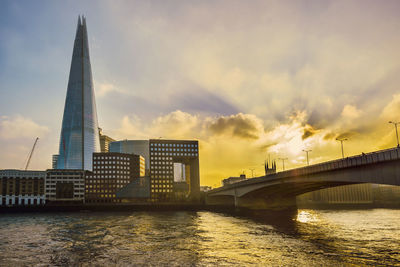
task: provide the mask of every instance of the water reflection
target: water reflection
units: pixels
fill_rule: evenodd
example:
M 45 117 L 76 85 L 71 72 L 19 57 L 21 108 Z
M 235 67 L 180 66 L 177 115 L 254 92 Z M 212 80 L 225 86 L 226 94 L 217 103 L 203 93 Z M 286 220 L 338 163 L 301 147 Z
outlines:
M 201 266 L 216 265 L 305 265 L 309 266 L 353 264 L 393 265 L 400 264 L 400 227 L 397 221 L 400 217 L 400 210 L 338 211 L 324 211 L 300 210 L 281 213 L 241 213 L 231 214 L 207 212 L 126 212 L 38 214 L 0 215 L 0 265 L 12 266 L 17 265 L 55 265 L 59 266 L 90 265 L 106 266 L 113 265 L 127 266 L 135 265 Z

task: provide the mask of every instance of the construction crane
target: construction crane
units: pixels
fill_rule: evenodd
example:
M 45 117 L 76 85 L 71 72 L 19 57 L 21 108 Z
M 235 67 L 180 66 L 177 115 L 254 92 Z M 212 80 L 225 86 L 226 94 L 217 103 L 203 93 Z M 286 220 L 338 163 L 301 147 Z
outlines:
M 37 137 L 33 145 L 32 149 L 29 154 L 27 162 L 25 168 L 26 171 L 28 167 L 32 156 L 36 145 L 38 140 L 39 140 L 39 137 Z

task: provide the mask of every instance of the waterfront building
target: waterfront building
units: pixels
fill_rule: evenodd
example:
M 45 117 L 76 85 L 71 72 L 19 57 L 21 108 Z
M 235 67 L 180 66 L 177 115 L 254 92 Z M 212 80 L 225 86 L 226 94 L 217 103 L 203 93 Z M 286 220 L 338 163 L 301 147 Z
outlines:
M 238 177 L 229 177 L 225 179 L 222 180 L 222 186 L 229 185 L 227 184 L 232 184 L 242 181 L 246 179 L 246 175 L 244 174 L 242 174 Z
M 46 171 L 14 170 L 0 170 L 0 206 L 4 206 L 41 205 L 45 204 L 44 183 L 45 183 Z
M 198 200 L 200 196 L 199 160 L 198 140 L 174 140 L 152 139 L 149 140 L 150 154 L 150 180 L 151 198 L 153 202 L 177 200 L 182 200 L 182 198 L 193 200 Z M 174 164 L 178 163 L 185 165 L 181 169 L 182 171 L 179 176 L 174 173 Z
M 106 153 L 93 153 L 93 174 L 88 176 L 86 180 L 86 187 L 85 194 L 87 203 L 111 203 L 120 202 L 120 200 L 116 198 L 116 192 L 121 188 L 126 186 L 133 181 L 145 175 L 145 161 L 143 157 L 139 155 L 111 152 Z
M 132 154 L 141 155 L 145 160 L 146 171 L 146 175 L 150 174 L 149 173 L 150 160 L 149 147 L 149 140 L 120 140 L 122 141 L 117 141 L 109 143 L 109 152 L 128 153 Z
M 85 181 L 86 177 L 90 175 L 91 172 L 83 170 L 76 170 L 54 169 L 49 169 L 46 176 L 45 183 L 45 188 L 46 202 L 57 202 L 70 203 L 84 203 L 85 191 Z
M 57 162 L 57 169 L 69 169 L 92 170 L 92 156 L 93 152 L 100 152 L 100 147 L 97 115 L 89 51 L 86 21 L 84 17 L 79 17 L 78 22 L 75 39 L 71 64 L 66 98 L 63 117 L 59 146 L 59 154 Z
M 105 152 L 109 152 L 109 147 L 110 143 L 115 141 L 114 139 L 108 136 L 103 134 L 101 128 L 99 128 L 100 147 L 100 151 L 104 153 Z
M 143 203 L 150 202 L 150 177 L 146 176 L 144 177 L 136 178 L 131 182 L 127 185 L 123 187 L 116 192 L 116 196 L 119 201 L 120 202 L 139 203 Z

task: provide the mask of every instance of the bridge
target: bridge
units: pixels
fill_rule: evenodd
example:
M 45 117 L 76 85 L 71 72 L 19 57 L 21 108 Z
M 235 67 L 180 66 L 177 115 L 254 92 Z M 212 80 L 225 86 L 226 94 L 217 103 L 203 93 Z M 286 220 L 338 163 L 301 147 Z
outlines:
M 285 171 L 274 174 L 248 179 L 243 181 L 217 188 L 207 192 L 206 197 L 206 202 L 209 205 L 222 206 L 232 206 L 253 209 L 284 209 L 296 206 L 296 196 L 302 194 L 313 191 L 326 188 L 353 184 L 368 183 L 392 185 L 400 186 L 400 148 L 387 149 L 331 161 Z

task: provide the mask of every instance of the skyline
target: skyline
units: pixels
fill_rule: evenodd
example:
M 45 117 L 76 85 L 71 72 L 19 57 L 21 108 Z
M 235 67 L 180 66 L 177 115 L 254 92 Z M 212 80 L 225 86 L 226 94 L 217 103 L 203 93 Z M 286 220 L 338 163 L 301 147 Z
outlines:
M 387 121 L 399 121 L 400 101 L 399 85 L 400 55 L 398 46 L 400 25 L 397 15 L 400 8 L 400 2 L 385 2 L 385 7 L 374 1 L 351 1 L 253 2 L 249 7 L 243 2 L 189 2 L 182 4 L 178 2 L 119 3 L 96 2 L 94 7 L 89 9 L 89 3 L 58 4 L 47 2 L 43 15 L 35 14 L 36 5 L 13 1 L 7 2 L 0 14 L 2 18 L 0 33 L 4 38 L 0 50 L 0 89 L 3 96 L 0 101 L 0 144 L 3 148 L 0 157 L 0 168 L 21 168 L 36 136 L 41 137 L 31 163 L 31 169 L 51 168 L 51 154 L 56 154 L 68 77 L 74 28 L 77 16 L 83 13 L 88 19 L 89 39 L 99 122 L 105 133 L 116 139 L 168 138 L 175 139 L 199 139 L 201 185 L 219 184 L 220 180 L 251 168 L 256 168 L 255 174 L 262 174 L 268 153 L 274 158 L 289 158 L 285 163 L 286 169 L 307 164 L 304 149 L 310 149 L 310 164 L 342 157 L 340 145 L 335 139 L 341 136 L 350 139 L 344 143 L 345 156 L 396 146 L 395 130 Z M 278 171 L 283 167 L 277 162 Z

